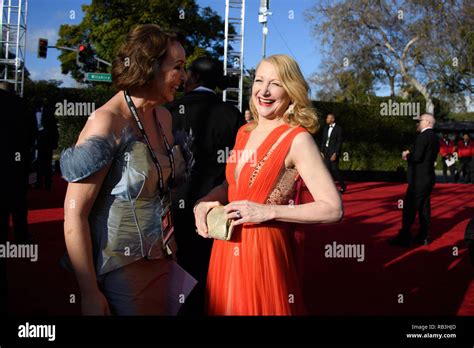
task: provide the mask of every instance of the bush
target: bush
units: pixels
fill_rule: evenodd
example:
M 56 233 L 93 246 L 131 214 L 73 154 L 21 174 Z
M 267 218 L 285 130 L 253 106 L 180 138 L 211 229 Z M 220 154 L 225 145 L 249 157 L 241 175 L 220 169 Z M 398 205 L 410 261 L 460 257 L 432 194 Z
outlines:
M 357 171 L 398 171 L 406 169 L 406 164 L 401 158 L 401 152 L 413 143 L 416 136 L 415 127 L 415 122 L 411 117 L 403 116 L 381 116 L 381 108 L 379 104 L 392 98 L 386 97 L 377 97 L 372 104 L 349 104 L 345 103 L 316 101 L 312 103 L 317 111 L 321 127 L 320 131 L 315 135 L 315 139 L 320 146 L 326 115 L 331 112 L 336 115 L 336 122 L 343 127 L 344 142 L 342 151 L 343 155 L 340 163 L 341 169 Z M 28 101 L 34 96 L 42 97 L 54 106 L 62 102 L 94 103 L 96 109 L 102 105 L 116 93 L 110 85 L 99 84 L 91 88 L 78 89 L 70 88 L 58 88 L 57 83 L 41 81 L 25 84 L 25 97 Z M 59 151 L 74 144 L 88 116 L 57 116 L 60 134 Z M 445 106 L 435 100 L 435 112 L 445 113 Z M 424 110 L 424 101 L 420 101 L 420 111 Z M 393 98 L 399 102 L 405 102 L 400 98 Z
M 406 163 L 401 159 L 401 152 L 407 148 L 414 140 L 416 135 L 415 128 L 416 121 L 409 117 L 395 116 L 380 116 L 380 103 L 371 105 L 338 103 L 332 102 L 313 102 L 314 107 L 316 108 L 321 125 L 321 129 L 314 137 L 320 146 L 326 116 L 329 112 L 336 114 L 336 122 L 342 126 L 344 140 L 340 165 L 341 169 L 352 170 L 397 171 L 406 167 Z
M 96 110 L 116 93 L 110 85 L 98 85 L 92 88 L 58 88 L 58 84 L 53 81 L 40 81 L 29 83 L 25 86 L 24 98 L 29 102 L 34 97 L 39 97 L 45 100 L 52 109 L 56 111 L 56 116 L 60 136 L 59 141 L 58 151 L 70 146 L 76 142 L 78 135 L 86 122 L 89 115 L 58 115 L 57 113 L 59 104 L 68 103 L 90 103 Z

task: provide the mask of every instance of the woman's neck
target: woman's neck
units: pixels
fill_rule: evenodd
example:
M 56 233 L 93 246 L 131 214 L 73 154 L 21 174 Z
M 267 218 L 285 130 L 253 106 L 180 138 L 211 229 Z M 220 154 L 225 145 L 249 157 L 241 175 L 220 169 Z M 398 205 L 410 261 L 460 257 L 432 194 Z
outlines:
M 158 105 L 160 104 L 155 101 L 148 100 L 143 94 L 135 92 L 129 92 L 129 94 L 136 109 L 140 118 L 147 117 L 152 114 L 152 110 Z M 129 114 L 131 118 L 132 116 L 130 110 L 124 97 L 123 92 L 119 92 L 120 96 L 122 99 L 122 103 L 123 109 L 125 114 Z
M 272 130 L 281 125 L 285 124 L 283 118 L 277 118 L 269 119 L 259 116 L 258 121 L 258 123 L 255 129 L 259 132 L 268 132 Z

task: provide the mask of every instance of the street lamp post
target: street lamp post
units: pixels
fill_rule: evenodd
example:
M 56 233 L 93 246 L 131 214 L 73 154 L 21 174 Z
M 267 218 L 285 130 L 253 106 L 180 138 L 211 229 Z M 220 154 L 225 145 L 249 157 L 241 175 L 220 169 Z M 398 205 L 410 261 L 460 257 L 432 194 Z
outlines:
M 268 32 L 267 19 L 268 16 L 272 13 L 268 11 L 269 9 L 269 0 L 261 0 L 260 4 L 259 13 L 259 23 L 263 24 L 262 32 L 263 36 L 262 43 L 262 58 L 264 59 L 266 56 L 266 40 Z

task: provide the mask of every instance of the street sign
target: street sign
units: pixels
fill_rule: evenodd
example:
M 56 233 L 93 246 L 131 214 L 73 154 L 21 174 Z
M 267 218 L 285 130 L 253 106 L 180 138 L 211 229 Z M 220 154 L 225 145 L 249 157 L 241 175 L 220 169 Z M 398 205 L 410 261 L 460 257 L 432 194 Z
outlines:
M 112 78 L 111 74 L 103 73 L 86 73 L 86 79 L 87 81 L 106 82 L 112 82 Z

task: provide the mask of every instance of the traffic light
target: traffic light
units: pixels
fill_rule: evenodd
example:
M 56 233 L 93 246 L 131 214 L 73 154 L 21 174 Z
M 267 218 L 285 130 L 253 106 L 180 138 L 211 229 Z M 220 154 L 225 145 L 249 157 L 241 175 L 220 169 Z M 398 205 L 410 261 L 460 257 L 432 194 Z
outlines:
M 91 46 L 88 44 L 80 44 L 77 49 L 77 64 L 81 66 L 81 70 L 86 71 L 94 71 L 97 63 L 95 59 L 95 53 Z
M 47 56 L 48 40 L 43 38 L 41 38 L 39 39 L 38 52 L 38 58 L 46 58 Z
M 87 45 L 83 44 L 80 44 L 78 48 L 78 59 L 77 59 L 79 63 L 86 64 L 88 60 L 88 52 Z

